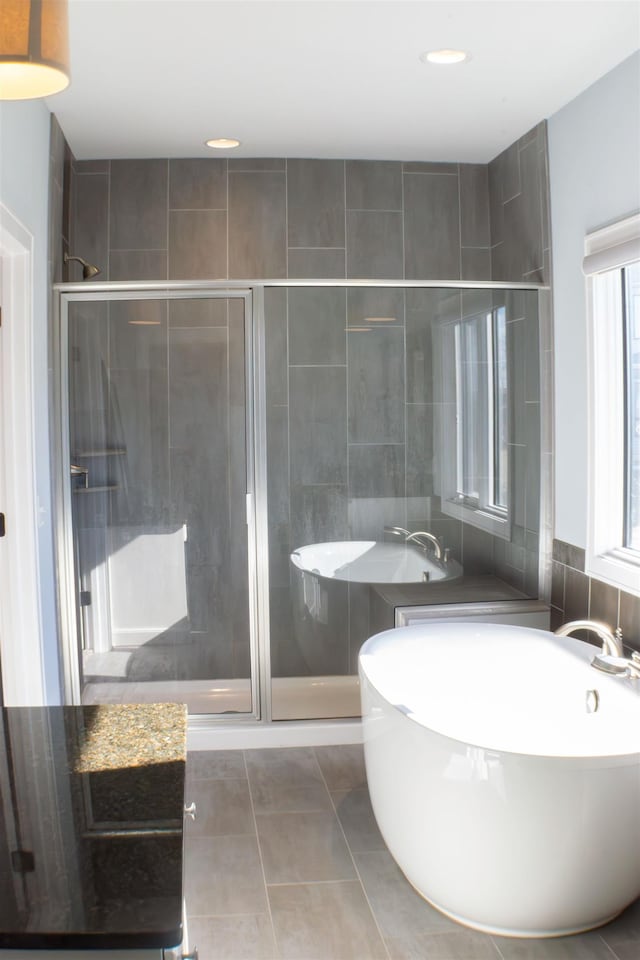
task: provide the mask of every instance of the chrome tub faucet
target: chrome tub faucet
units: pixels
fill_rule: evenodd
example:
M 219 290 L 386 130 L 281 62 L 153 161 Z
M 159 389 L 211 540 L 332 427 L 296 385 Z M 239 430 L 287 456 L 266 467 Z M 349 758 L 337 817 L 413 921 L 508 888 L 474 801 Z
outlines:
M 624 658 L 624 652 L 622 642 L 622 634 L 619 627 L 614 631 L 604 623 L 587 619 L 568 622 L 557 629 L 554 633 L 558 636 L 568 636 L 580 630 L 586 630 L 594 633 L 599 637 L 602 642 L 602 652 L 604 656 L 609 656 L 619 658 Z

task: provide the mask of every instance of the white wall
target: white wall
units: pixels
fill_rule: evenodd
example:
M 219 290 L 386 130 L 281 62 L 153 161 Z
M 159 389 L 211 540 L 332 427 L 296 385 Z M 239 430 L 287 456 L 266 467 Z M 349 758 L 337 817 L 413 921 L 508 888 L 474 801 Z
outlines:
M 35 385 L 35 455 L 37 495 L 39 503 L 38 537 L 41 613 L 44 635 L 44 663 L 47 703 L 58 703 L 60 698 L 51 508 L 49 444 L 48 304 L 49 300 L 48 245 L 48 202 L 50 113 L 42 101 L 0 102 L 0 200 L 34 238 L 33 255 L 33 381 Z M 19 644 L 21 638 L 15 637 L 10 640 Z
M 581 269 L 585 233 L 640 210 L 640 55 L 639 51 L 602 78 L 553 116 L 548 122 L 552 230 L 555 358 L 555 537 L 580 547 L 586 547 L 587 523 L 587 341 L 585 279 Z

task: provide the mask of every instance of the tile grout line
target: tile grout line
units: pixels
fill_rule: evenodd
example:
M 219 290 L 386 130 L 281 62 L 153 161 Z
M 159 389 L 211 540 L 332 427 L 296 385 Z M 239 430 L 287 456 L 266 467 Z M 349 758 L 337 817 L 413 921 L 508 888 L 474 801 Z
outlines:
M 321 777 L 330 799 L 331 807 L 343 838 L 354 868 L 356 876 L 364 897 L 385 950 L 388 960 L 391 960 L 391 955 L 385 938 L 380 927 L 377 917 L 370 901 L 356 863 L 355 858 L 348 841 L 336 809 L 335 804 L 317 756 L 316 749 L 314 746 L 313 750 L 314 758 L 318 767 Z M 352 958 L 352 960 L 358 960 L 358 958 Z M 349 960 L 349 958 L 344 958 L 344 960 Z
M 252 790 L 246 758 L 246 750 L 242 750 L 242 756 L 245 769 L 252 815 L 253 820 L 262 876 L 268 915 L 277 956 L 281 958 L 282 954 L 276 933 L 270 902 L 262 852 L 257 826 L 257 822 Z
M 612 960 L 620 960 L 618 953 L 615 950 L 608 942 L 603 935 L 600 933 L 598 933 L 599 938 L 605 946 L 611 953 Z

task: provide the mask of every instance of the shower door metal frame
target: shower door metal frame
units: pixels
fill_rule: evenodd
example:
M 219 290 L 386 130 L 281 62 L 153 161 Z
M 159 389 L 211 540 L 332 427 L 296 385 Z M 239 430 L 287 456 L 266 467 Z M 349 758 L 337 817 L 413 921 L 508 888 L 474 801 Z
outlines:
M 202 714 L 189 716 L 189 728 L 202 730 L 220 725 L 270 724 L 271 720 L 271 673 L 267 480 L 265 316 L 264 289 L 312 287 L 377 288 L 535 291 L 538 295 L 541 435 L 538 596 L 547 600 L 550 593 L 550 560 L 552 497 L 552 369 L 549 350 L 552 320 L 549 285 L 536 282 L 345 279 L 275 279 L 204 281 L 79 282 L 54 284 L 54 401 L 52 410 L 54 521 L 57 574 L 59 631 L 66 702 L 77 703 L 81 697 L 75 626 L 75 587 L 71 533 L 71 506 L 69 465 L 67 303 L 81 300 L 184 298 L 208 297 L 227 298 L 242 297 L 245 301 L 245 345 L 247 352 L 247 436 L 248 524 L 252 713 L 230 715 Z
M 189 716 L 190 724 L 254 722 L 265 718 L 264 701 L 269 700 L 270 690 L 264 686 L 268 667 L 261 663 L 260 650 L 269 646 L 259 635 L 261 621 L 257 612 L 268 600 L 258 562 L 257 504 L 261 499 L 259 491 L 263 484 L 257 481 L 257 474 L 266 477 L 265 466 L 257 464 L 256 449 L 265 450 L 264 436 L 257 442 L 257 435 L 264 432 L 256 427 L 260 408 L 256 387 L 261 377 L 255 368 L 256 342 L 255 299 L 261 300 L 247 284 L 233 285 L 224 282 L 128 283 L 110 282 L 86 284 L 58 284 L 54 286 L 54 401 L 52 410 L 54 523 L 58 603 L 58 622 L 65 703 L 81 704 L 80 649 L 77 619 L 78 599 L 74 559 L 70 464 L 69 381 L 68 339 L 69 305 L 78 302 L 109 302 L 120 300 L 231 299 L 243 301 L 245 358 L 245 429 L 248 578 L 251 712 L 239 714 L 203 714 Z M 261 519 L 266 530 L 266 511 Z

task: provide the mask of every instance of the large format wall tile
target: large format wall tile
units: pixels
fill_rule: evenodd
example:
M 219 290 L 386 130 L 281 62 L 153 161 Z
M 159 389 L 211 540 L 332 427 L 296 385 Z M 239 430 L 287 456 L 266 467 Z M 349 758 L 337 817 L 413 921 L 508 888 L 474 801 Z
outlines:
M 386 161 L 351 160 L 346 162 L 346 209 L 357 210 L 371 210 L 402 211 L 402 163 Z
M 227 209 L 227 165 L 225 160 L 215 159 L 173 159 L 169 161 L 169 209 Z
M 111 164 L 110 191 L 110 248 L 115 249 L 167 249 L 167 192 L 168 160 L 113 160 Z
M 218 279 L 227 277 L 227 215 L 225 211 L 209 210 L 172 210 L 169 214 L 169 278 L 179 280 L 206 279 Z
M 460 279 L 460 223 L 458 177 L 446 174 L 410 174 L 404 173 L 404 217 L 405 275 L 407 279 L 426 278 L 436 280 Z
M 291 479 L 294 484 L 346 484 L 347 476 L 346 449 L 347 435 L 345 418 L 346 400 L 346 368 L 342 366 L 327 366 L 315 367 L 290 367 L 290 435 Z
M 348 346 L 349 436 L 350 443 L 403 443 L 405 438 L 404 425 L 404 345 L 403 330 L 399 327 L 381 326 L 364 331 L 354 330 L 349 332 Z
M 487 166 L 483 164 L 460 164 L 460 217 L 461 233 L 460 237 L 462 247 L 489 247 L 490 243 L 489 212 L 488 205 L 488 185 Z
M 346 294 L 344 288 L 315 288 L 293 288 L 288 291 L 289 362 L 293 365 L 302 364 L 346 364 L 346 335 L 345 328 Z
M 338 248 L 288 248 L 288 277 L 294 279 L 342 279 L 346 277 L 346 250 L 343 246 Z
M 344 227 L 345 208 L 344 189 L 344 160 L 287 160 L 288 246 L 293 247 L 343 247 L 345 242 Z
M 281 278 L 286 276 L 286 197 L 285 174 L 277 172 L 234 172 L 229 175 L 229 276 L 236 278 Z
M 492 279 L 502 281 L 518 281 L 525 280 L 548 283 L 550 279 L 549 196 L 546 121 L 534 127 L 488 164 L 488 180 L 492 259 Z
M 349 444 L 349 491 L 351 497 L 374 498 L 372 497 L 398 498 L 404 496 L 405 484 L 405 444 L 367 444 L 359 445 Z
M 370 211 L 348 210 L 347 215 L 347 277 L 367 279 L 374 278 L 384 279 L 403 278 L 403 253 L 402 216 L 401 212 L 385 211 Z
M 80 256 L 102 269 L 98 279 L 109 279 L 109 237 L 108 233 L 109 213 L 109 178 L 107 174 L 82 174 L 74 177 L 75 189 L 74 193 L 75 213 L 71 254 Z M 80 265 L 70 264 L 68 268 L 68 280 L 81 278 Z

